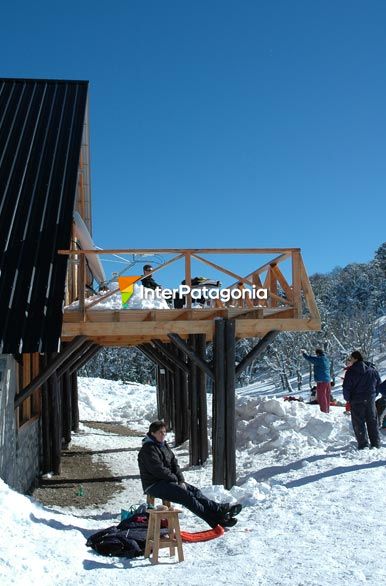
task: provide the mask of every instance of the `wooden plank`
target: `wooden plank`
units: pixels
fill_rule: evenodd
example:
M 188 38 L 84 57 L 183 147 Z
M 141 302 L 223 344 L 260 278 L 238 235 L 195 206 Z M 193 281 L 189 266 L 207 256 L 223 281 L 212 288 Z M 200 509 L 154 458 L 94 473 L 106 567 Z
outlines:
M 71 337 L 79 335 L 89 337 L 105 335 L 108 336 L 120 335 L 133 336 L 150 335 L 156 339 L 161 335 L 173 332 L 180 334 L 200 333 L 211 334 L 213 327 L 213 322 L 205 320 L 195 320 L 193 321 L 154 322 L 129 322 L 124 323 L 120 322 L 103 324 L 103 328 L 99 323 L 84 322 L 86 323 L 63 323 L 62 330 L 62 338 Z
M 212 308 L 203 308 L 201 309 L 193 309 L 189 310 L 183 309 L 179 310 L 171 309 L 156 309 L 149 312 L 149 309 L 139 310 L 132 310 L 130 309 L 117 311 L 108 309 L 104 310 L 91 310 L 86 312 L 87 321 L 104 323 L 108 322 L 119 321 L 125 322 L 132 321 L 148 321 L 151 314 L 153 321 L 167 321 L 192 320 L 212 319 L 221 316 L 227 317 L 228 308 L 222 308 L 218 309 Z M 72 310 L 65 310 L 64 315 L 64 323 L 77 323 L 83 321 L 80 312 Z
M 261 320 L 236 320 L 236 336 L 240 338 L 251 337 L 258 336 L 271 330 L 290 331 L 319 331 L 321 328 L 320 320 L 314 319 L 271 318 Z
M 196 253 L 217 254 L 280 254 L 290 253 L 294 251 L 299 251 L 300 249 L 296 247 L 290 247 L 288 248 L 198 248 L 190 249 L 168 248 L 134 249 L 105 249 L 77 250 L 76 253 L 83 254 L 96 254 L 100 255 L 109 254 L 153 254 L 157 253 L 164 254 L 174 253 L 174 254 L 183 252 L 192 254 Z M 59 249 L 57 254 L 64 255 L 69 255 L 75 252 L 73 250 L 63 249 Z

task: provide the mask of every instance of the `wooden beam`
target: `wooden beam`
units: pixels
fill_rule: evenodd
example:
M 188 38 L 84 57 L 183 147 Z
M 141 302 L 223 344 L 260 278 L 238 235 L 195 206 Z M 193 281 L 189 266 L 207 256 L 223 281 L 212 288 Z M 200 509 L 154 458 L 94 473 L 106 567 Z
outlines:
M 154 322 L 122 322 L 103 324 L 91 322 L 80 323 L 63 323 L 62 328 L 62 338 L 82 335 L 91 338 L 99 335 L 112 336 L 151 336 L 156 339 L 161 335 L 167 335 L 172 332 L 180 334 L 200 333 L 210 335 L 213 329 L 213 325 L 212 320 L 196 320 L 192 321 Z
M 166 254 L 186 252 L 192 254 L 196 253 L 217 254 L 279 254 L 290 253 L 293 251 L 299 251 L 299 248 L 289 247 L 291 248 L 205 248 L 185 249 L 167 248 L 163 249 L 159 248 L 155 249 L 94 249 L 86 250 L 88 249 L 77 250 L 59 249 L 57 254 L 64 255 L 69 255 L 74 253 L 81 254 L 96 254 L 100 255 L 109 254 L 149 254 L 162 253 Z
M 173 374 L 174 370 L 173 365 L 170 364 L 168 360 L 161 355 L 150 343 L 146 343 L 148 344 L 143 344 L 136 347 L 146 356 L 146 357 L 154 363 L 166 369 Z
M 301 317 L 301 259 L 300 252 L 294 251 L 292 254 L 292 279 L 293 299 L 293 303 L 296 310 L 295 315 L 296 319 Z
M 86 363 L 98 353 L 102 350 L 102 347 L 96 344 L 94 344 L 81 356 L 78 359 L 71 367 L 69 370 L 69 373 L 72 374 L 76 372 L 82 368 Z
M 177 333 L 173 333 L 168 335 L 169 339 L 181 350 L 204 372 L 211 378 L 214 379 L 214 374 L 207 363 L 199 356 L 196 353 L 193 349 L 188 346 L 185 341 L 180 338 Z
M 245 283 L 249 285 L 252 285 L 253 283 L 247 279 L 227 269 L 200 256 L 196 254 L 192 254 L 193 257 L 203 263 L 214 268 L 219 271 L 224 273 L 237 279 L 237 282 L 241 282 Z
M 84 343 L 77 350 L 71 354 L 63 364 L 57 370 L 57 376 L 60 378 L 65 372 L 70 370 L 75 362 L 89 350 L 94 344 L 93 340 L 86 339 Z
M 84 336 L 78 336 L 70 342 L 63 352 L 57 354 L 55 358 L 53 358 L 47 366 L 45 370 L 32 380 L 30 384 L 25 387 L 15 398 L 14 406 L 16 408 L 40 386 L 47 381 L 52 374 L 65 362 L 70 355 L 83 345 L 87 338 Z
M 306 271 L 304 263 L 302 259 L 300 259 L 300 264 L 301 284 L 303 289 L 306 302 L 312 318 L 320 320 L 320 315 L 312 288 Z
M 271 331 L 265 335 L 250 351 L 239 363 L 236 367 L 235 372 L 237 378 L 247 367 L 248 367 L 250 363 L 266 349 L 268 345 L 272 342 L 279 332 L 277 331 Z
M 175 365 L 180 369 L 187 374 L 189 373 L 189 369 L 188 365 L 184 362 L 174 353 L 169 350 L 163 343 L 156 340 L 152 340 L 152 344 L 163 354 L 167 357 L 170 362 Z
M 281 286 L 288 299 L 292 304 L 293 302 L 293 292 L 287 281 L 282 273 L 279 268 L 275 265 L 273 265 L 272 267 L 271 265 L 271 270 L 274 275 Z
M 319 320 L 309 318 L 305 319 L 285 318 L 269 318 L 262 320 L 236 320 L 236 337 L 241 338 L 258 336 L 271 330 L 290 331 L 316 331 L 320 330 L 321 325 Z

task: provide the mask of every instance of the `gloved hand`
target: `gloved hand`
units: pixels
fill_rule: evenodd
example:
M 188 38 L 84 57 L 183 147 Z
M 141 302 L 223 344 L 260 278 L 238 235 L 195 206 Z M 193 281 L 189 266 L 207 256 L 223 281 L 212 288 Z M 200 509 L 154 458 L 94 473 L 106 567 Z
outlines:
M 179 486 L 185 490 L 187 489 L 185 482 L 181 482 L 180 484 L 179 482 Z

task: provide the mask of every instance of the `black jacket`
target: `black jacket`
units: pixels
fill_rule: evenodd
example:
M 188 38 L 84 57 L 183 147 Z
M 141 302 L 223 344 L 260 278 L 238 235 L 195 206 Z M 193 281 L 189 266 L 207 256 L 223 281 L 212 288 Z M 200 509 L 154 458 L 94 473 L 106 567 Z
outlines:
M 184 482 L 184 478 L 176 458 L 166 442 L 162 444 L 152 440 L 148 435 L 143 441 L 143 445 L 138 455 L 138 461 L 142 485 L 144 492 L 152 485 L 161 480 L 165 480 L 171 483 L 179 483 Z
M 142 285 L 146 288 L 152 289 L 154 290 L 161 287 L 158 283 L 157 284 L 151 275 L 150 276 L 144 277 L 141 281 Z
M 375 397 L 377 393 L 377 388 L 381 382 L 379 375 L 376 369 L 362 361 L 357 361 L 347 370 L 345 376 L 343 384 L 343 393 L 345 401 L 354 402 L 358 402 Z

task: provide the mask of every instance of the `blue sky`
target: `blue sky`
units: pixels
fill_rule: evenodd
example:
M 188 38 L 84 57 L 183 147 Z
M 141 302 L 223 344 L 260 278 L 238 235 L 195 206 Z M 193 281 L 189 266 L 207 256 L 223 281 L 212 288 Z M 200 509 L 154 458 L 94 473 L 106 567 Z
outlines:
M 94 239 L 103 248 L 220 247 L 300 247 L 309 273 L 326 272 L 339 265 L 370 260 L 377 247 L 385 240 L 386 142 L 386 3 L 382 0 L 269 0 L 154 0 L 38 2 L 34 3 L 17 1 L 1 3 L 0 76 L 84 79 L 90 80 L 91 163 Z

